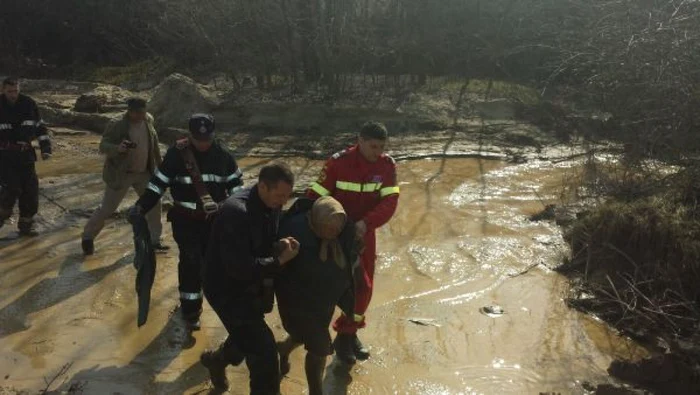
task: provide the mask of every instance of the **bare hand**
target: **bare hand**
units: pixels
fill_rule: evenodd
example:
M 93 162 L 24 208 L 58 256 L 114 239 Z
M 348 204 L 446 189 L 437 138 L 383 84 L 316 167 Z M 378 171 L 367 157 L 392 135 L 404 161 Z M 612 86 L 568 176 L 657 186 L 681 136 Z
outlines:
M 367 226 L 365 222 L 361 220 L 362 221 L 359 221 L 355 224 L 356 228 L 356 234 L 359 238 L 363 238 L 367 231 Z
M 288 237 L 280 240 L 279 244 L 281 247 L 282 251 L 278 259 L 281 265 L 284 265 L 295 258 L 299 252 L 300 243 L 292 237 Z
M 126 153 L 129 149 L 129 147 L 131 142 L 128 140 L 123 140 L 118 147 L 118 152 L 121 153 Z

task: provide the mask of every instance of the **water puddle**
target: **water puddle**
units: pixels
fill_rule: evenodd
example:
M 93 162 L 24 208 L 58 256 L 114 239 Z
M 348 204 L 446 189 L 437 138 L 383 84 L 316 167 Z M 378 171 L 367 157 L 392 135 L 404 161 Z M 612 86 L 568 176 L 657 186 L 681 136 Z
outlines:
M 393 221 L 380 231 L 375 293 L 363 339 L 372 346 L 373 358 L 354 367 L 348 374 L 335 362 L 331 363 L 325 385 L 329 394 L 524 394 L 544 392 L 582 393 L 581 381 L 605 382 L 607 366 L 614 357 L 642 357 L 645 351 L 616 335 L 596 321 L 568 309 L 564 304 L 567 282 L 548 269 L 558 264 L 566 249 L 559 230 L 553 223 L 528 221 L 529 216 L 563 197 L 564 185 L 577 176 L 577 164 L 533 161 L 519 166 L 479 159 L 455 159 L 400 163 L 401 206 Z M 40 238 L 0 243 L 0 387 L 39 391 L 67 363 L 67 371 L 51 389 L 78 386 L 87 394 L 118 393 L 141 394 L 207 393 L 207 372 L 197 363 L 200 352 L 222 340 L 226 335 L 214 313 L 205 308 L 202 331 L 189 338 L 172 312 L 177 304 L 177 250 L 160 256 L 149 323 L 141 329 L 136 328 L 130 229 L 122 219 L 110 222 L 96 243 L 98 254 L 85 259 L 80 253 L 79 236 L 85 218 L 72 218 L 42 199 L 42 215 L 50 225 Z M 44 191 L 70 210 L 96 207 L 101 197 L 100 164 L 96 159 L 78 163 L 72 157 L 58 157 L 54 164 L 39 165 Z M 304 393 L 303 352 L 293 354 L 292 371 L 283 384 L 283 394 Z M 290 159 L 302 183 L 317 175 L 322 163 L 303 159 Z M 229 368 L 233 394 L 247 394 L 247 369 Z M 266 160 L 246 159 L 240 163 L 249 180 Z M 481 314 L 483 306 L 498 306 L 504 313 L 497 316 Z M 274 313 L 268 319 L 277 336 L 284 334 Z M 11 231 L 3 228 L 0 237 Z

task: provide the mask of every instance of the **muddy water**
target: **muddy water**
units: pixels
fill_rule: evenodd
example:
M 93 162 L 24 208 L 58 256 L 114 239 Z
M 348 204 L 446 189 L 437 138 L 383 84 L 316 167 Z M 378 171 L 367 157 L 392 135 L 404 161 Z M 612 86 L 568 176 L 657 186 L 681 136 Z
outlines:
M 400 163 L 402 195 L 399 211 L 393 221 L 379 232 L 380 253 L 373 304 L 369 312 L 369 327 L 360 334 L 372 346 L 373 358 L 346 372 L 336 361 L 331 363 L 325 383 L 329 394 L 534 394 L 541 392 L 582 393 L 580 381 L 607 382 L 605 370 L 612 358 L 641 356 L 644 352 L 595 321 L 566 308 L 562 299 L 568 285 L 548 268 L 557 264 L 566 250 L 558 228 L 550 223 L 532 223 L 526 218 L 547 203 L 559 202 L 565 185 L 578 173 L 576 163 L 531 162 L 520 166 L 475 159 Z M 65 371 L 49 385 L 50 389 L 81 390 L 88 394 L 150 394 L 207 393 L 207 373 L 197 362 L 200 352 L 225 338 L 225 332 L 209 308 L 205 308 L 202 330 L 189 337 L 182 330 L 175 308 L 177 304 L 177 250 L 160 256 L 149 323 L 137 330 L 130 229 L 123 220 L 111 220 L 96 243 L 97 255 L 85 259 L 80 253 L 79 234 L 86 219 L 74 213 L 98 205 L 100 196 L 99 162 L 91 158 L 83 161 L 70 154 L 59 154 L 54 163 L 40 165 L 43 192 L 70 213 L 42 198 L 42 236 L 30 240 L 0 241 L 0 388 L 39 391 L 65 367 Z M 303 350 L 294 354 L 292 371 L 283 383 L 283 394 L 304 393 Z M 244 367 L 228 368 L 233 394 L 247 394 L 247 372 Z M 297 159 L 290 161 L 304 183 L 318 174 L 320 162 Z M 479 313 L 479 307 L 496 304 L 506 312 L 496 319 Z M 266 160 L 245 159 L 240 163 L 250 177 Z M 274 313 L 268 319 L 278 337 L 284 334 Z M 0 233 L 2 238 L 12 233 L 7 225 Z

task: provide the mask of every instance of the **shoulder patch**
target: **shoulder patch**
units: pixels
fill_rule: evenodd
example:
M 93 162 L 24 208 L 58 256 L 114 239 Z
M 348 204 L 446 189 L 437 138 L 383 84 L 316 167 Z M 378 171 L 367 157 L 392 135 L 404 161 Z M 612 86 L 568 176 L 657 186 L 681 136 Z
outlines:
M 348 150 L 346 149 L 341 151 L 340 151 L 336 153 L 331 156 L 332 159 L 338 159 L 344 156 L 348 153 Z
M 177 140 L 175 144 L 175 146 L 178 150 L 182 150 L 187 147 L 189 146 L 189 139 L 187 138 L 182 138 L 184 139 Z

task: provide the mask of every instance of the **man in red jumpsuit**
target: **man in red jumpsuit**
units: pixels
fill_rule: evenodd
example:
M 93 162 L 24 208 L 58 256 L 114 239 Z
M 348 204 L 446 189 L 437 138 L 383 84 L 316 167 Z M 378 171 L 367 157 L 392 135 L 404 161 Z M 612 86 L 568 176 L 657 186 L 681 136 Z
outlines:
M 369 351 L 363 345 L 357 336 L 357 329 L 366 327 L 365 313 L 371 300 L 376 257 L 376 244 L 375 231 L 389 221 L 395 213 L 399 197 L 399 188 L 397 184 L 395 161 L 384 152 L 388 135 L 386 127 L 382 123 L 370 122 L 363 126 L 360 131 L 357 145 L 335 154 L 328 160 L 318 180 L 312 184 L 307 193 L 308 197 L 332 196 L 342 204 L 350 220 L 355 222 L 358 233 L 364 240 L 365 249 L 360 256 L 362 279 L 356 280 L 355 301 L 355 317 L 348 317 L 342 314 L 333 325 L 338 334 L 334 342 L 334 348 L 339 359 L 349 364 L 354 364 L 357 359 L 364 360 L 369 359 Z

